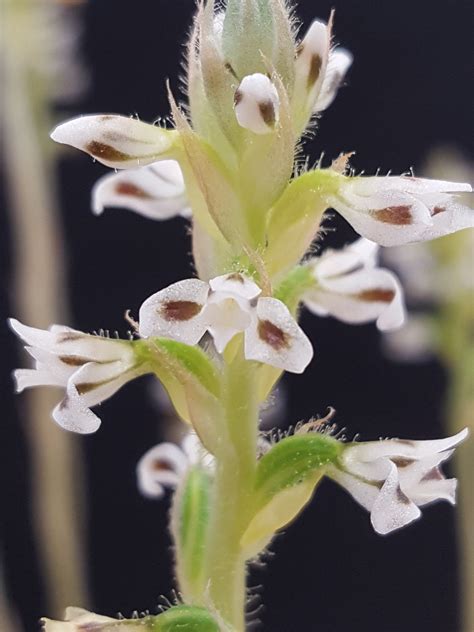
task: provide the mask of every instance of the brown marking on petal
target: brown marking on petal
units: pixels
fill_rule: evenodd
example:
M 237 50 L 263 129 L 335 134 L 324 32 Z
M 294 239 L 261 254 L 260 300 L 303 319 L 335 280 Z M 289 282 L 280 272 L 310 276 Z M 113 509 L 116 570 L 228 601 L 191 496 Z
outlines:
M 78 394 L 81 395 L 88 393 L 111 380 L 109 380 L 102 382 L 98 382 L 80 383 L 75 385 Z
M 311 58 L 310 63 L 310 67 L 307 79 L 307 88 L 310 89 L 317 81 L 320 75 L 321 70 L 322 66 L 322 57 L 318 54 L 314 54 Z
M 170 471 L 174 470 L 173 469 L 167 461 L 163 459 L 158 459 L 158 458 L 153 460 L 151 464 L 151 470 L 155 472 Z
M 395 439 L 394 441 L 397 443 L 414 447 L 416 446 L 416 444 L 413 440 L 403 439 Z
M 133 157 L 120 151 L 109 145 L 98 141 L 91 141 L 86 145 L 85 150 L 94 157 L 112 162 L 122 162 L 127 161 L 133 159 Z
M 289 342 L 288 335 L 281 329 L 268 320 L 259 320 L 258 327 L 258 334 L 260 339 L 277 351 L 284 349 L 289 347 Z
M 236 106 L 240 103 L 243 98 L 243 94 L 241 90 L 239 89 L 238 88 L 235 92 L 234 97 L 234 106 Z
M 85 334 L 73 332 L 64 332 L 62 333 L 58 333 L 57 336 L 57 343 L 60 343 L 76 341 L 83 338 Z
M 127 196 L 136 197 L 143 199 L 153 199 L 152 196 L 141 188 L 131 182 L 122 181 L 117 183 L 115 187 L 116 194 Z
M 444 477 L 439 467 L 434 467 L 425 474 L 420 480 L 420 482 L 435 481 L 444 480 Z
M 395 295 L 395 291 L 393 290 L 378 288 L 364 290 L 352 296 L 358 299 L 363 301 L 372 302 L 383 302 L 390 303 L 393 299 Z
M 411 205 L 401 205 L 397 206 L 387 207 L 386 208 L 372 212 L 376 219 L 381 222 L 396 225 L 408 225 L 412 224 Z
M 275 124 L 276 116 L 274 104 L 270 99 L 263 101 L 258 103 L 258 107 L 263 120 L 264 120 L 265 124 L 271 127 Z
M 416 459 L 401 457 L 391 457 L 390 459 L 397 467 L 398 468 L 404 468 L 409 466 L 416 462 Z
M 446 211 L 446 208 L 444 207 L 436 206 L 432 209 L 431 210 L 431 216 L 434 216 L 438 214 L 442 213 Z
M 396 490 L 396 494 L 397 500 L 403 504 L 408 505 L 412 504 L 411 503 L 410 499 L 407 497 L 405 493 L 401 490 L 400 486 L 397 486 Z
M 115 115 L 101 115 L 100 118 L 101 121 L 104 122 L 117 118 L 116 117 Z
M 242 274 L 238 273 L 232 273 L 227 276 L 227 280 L 235 281 L 239 283 L 244 284 L 245 282 L 245 280 Z
M 72 366 L 81 366 L 91 361 L 90 360 L 90 359 L 79 356 L 73 355 L 67 356 L 69 355 L 64 355 L 66 356 L 59 356 L 60 361 L 67 365 Z
M 166 301 L 159 309 L 162 316 L 164 319 L 172 321 L 187 321 L 199 314 L 202 308 L 201 304 L 191 301 Z

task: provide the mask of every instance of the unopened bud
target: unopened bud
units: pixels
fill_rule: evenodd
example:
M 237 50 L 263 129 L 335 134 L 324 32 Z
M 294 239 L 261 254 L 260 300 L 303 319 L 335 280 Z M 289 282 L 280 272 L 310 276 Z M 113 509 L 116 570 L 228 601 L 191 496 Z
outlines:
M 279 98 L 278 93 L 274 85 L 268 77 L 260 73 L 245 76 L 235 93 L 234 101 L 236 117 L 239 125 L 257 134 L 266 134 L 272 131 L 279 118 Z
M 306 88 L 309 92 L 321 78 L 324 72 L 329 51 L 329 38 L 330 36 L 328 27 L 325 23 L 315 20 L 311 25 L 300 45 L 298 59 L 296 63 L 297 74 L 305 79 L 306 84 Z

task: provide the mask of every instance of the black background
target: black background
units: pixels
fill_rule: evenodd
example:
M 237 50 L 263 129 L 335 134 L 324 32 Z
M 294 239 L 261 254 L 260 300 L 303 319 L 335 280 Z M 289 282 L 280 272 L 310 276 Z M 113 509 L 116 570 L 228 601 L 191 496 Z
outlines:
M 457 632 L 459 628 L 459 588 L 454 510 L 446 503 L 427 508 L 421 521 L 390 537 L 380 537 L 370 528 L 369 517 L 345 492 L 326 481 L 301 518 L 276 539 L 265 567 L 253 569 L 249 585 L 258 587 L 265 607 L 260 614 L 262 631 L 357 632 Z M 328 160 L 344 150 L 357 150 L 353 165 L 370 173 L 379 168 L 397 173 L 420 166 L 430 149 L 441 144 L 454 145 L 472 157 L 474 146 L 470 118 L 473 103 L 469 88 L 472 77 L 472 3 L 468 0 L 339 0 L 336 5 L 336 37 L 356 56 L 345 87 L 322 120 L 318 134 L 306 147 L 315 160 L 324 149 Z M 161 437 L 155 406 L 150 402 L 147 378 L 131 383 L 101 408 L 102 426 L 96 435 L 76 439 L 82 445 L 88 480 L 89 519 L 89 572 L 94 611 L 110 614 L 155 608 L 160 595 L 172 596 L 171 551 L 166 527 L 168 501 L 150 502 L 137 494 L 133 470 L 140 455 Z M 71 325 L 86 331 L 102 327 L 126 332 L 122 314 L 127 307 L 136 312 L 143 299 L 163 286 L 190 275 L 189 243 L 182 220 L 155 223 L 126 211 L 109 211 L 98 219 L 89 212 L 91 186 L 107 170 L 80 153 L 62 160 L 59 171 L 73 318 Z M 447 379 L 436 361 L 408 367 L 389 362 L 380 351 L 380 338 L 374 326 L 351 327 L 305 314 L 301 323 L 313 342 L 316 358 L 302 377 L 287 377 L 287 424 L 324 412 L 329 403 L 338 410 L 338 422 L 367 440 L 392 435 L 417 439 L 444 435 L 443 400 Z M 92 88 L 83 103 L 65 113 L 117 112 L 150 120 L 168 113 L 164 81 L 168 76 L 176 93 L 185 36 L 195 4 L 190 0 L 91 0 L 86 7 L 83 48 L 92 76 Z M 47 613 L 30 526 L 27 454 L 19 399 L 13 396 L 9 374 L 18 361 L 15 341 L 1 323 L 1 355 L 2 529 L 9 596 L 29 632 L 35 630 L 38 617 Z M 0 321 L 10 314 L 12 268 L 9 256 L 7 214 L 2 212 Z M 333 2 L 301 0 L 298 14 L 308 26 L 313 17 L 327 18 Z M 342 230 L 328 239 L 340 243 L 352 234 L 342 220 L 335 221 Z

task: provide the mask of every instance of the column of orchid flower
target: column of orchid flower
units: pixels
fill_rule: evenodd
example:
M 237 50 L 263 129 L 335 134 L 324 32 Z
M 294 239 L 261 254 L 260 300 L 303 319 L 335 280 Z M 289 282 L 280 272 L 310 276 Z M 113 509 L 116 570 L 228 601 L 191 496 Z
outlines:
M 275 534 L 301 511 L 324 474 L 341 483 L 368 512 L 377 533 L 388 533 L 418 518 L 421 505 L 443 498 L 454 503 L 455 480 L 445 480 L 439 468 L 466 435 L 465 430 L 452 438 L 424 442 L 395 440 L 345 445 L 310 421 L 276 443 L 263 439 L 258 433 L 259 409 L 284 371 L 302 373 L 313 357 L 312 345 L 296 322 L 301 304 L 319 316 L 331 316 L 352 324 L 375 321 L 380 330 L 401 327 L 405 316 L 401 288 L 394 274 L 377 266 L 377 243 L 388 246 L 429 239 L 473 225 L 472 212 L 456 201 L 455 192 L 470 190 L 469 185 L 402 177 L 356 177 L 346 175 L 348 156 L 342 156 L 329 167 L 298 172 L 295 163 L 296 145 L 310 122 L 331 103 L 352 60 L 348 52 L 331 46 L 332 24 L 315 21 L 300 42 L 284 0 L 227 0 L 225 10 L 216 9 L 212 0 L 199 7 L 187 56 L 189 118 L 169 95 L 175 129 L 169 130 L 117 115 L 86 116 L 61 124 L 51 135 L 54 140 L 80 148 L 107 166 L 124 171 L 103 177 L 93 191 L 93 208 L 98 214 L 107 206 L 124 206 L 159 221 L 178 214 L 191 219 L 194 256 L 198 278 L 181 280 L 151 296 L 141 305 L 133 339 L 123 341 L 54 326 L 47 332 L 10 321 L 36 361 L 36 369 L 17 370 L 18 389 L 43 384 L 64 386 L 67 394 L 52 413 L 57 423 L 76 432 L 95 432 L 101 423 L 91 408 L 116 392 L 125 382 L 148 372 L 159 377 L 179 415 L 193 427 L 182 448 L 164 443 L 147 452 L 137 466 L 139 487 L 147 496 L 160 497 L 166 487 L 177 487 L 172 510 L 172 530 L 176 547 L 176 571 L 184 604 L 139 623 L 158 631 L 193 622 L 195 630 L 245 630 L 245 563 L 264 549 Z M 307 256 L 327 207 L 334 207 L 363 237 L 339 251 L 327 250 L 319 257 Z M 69 630 L 94 622 L 98 630 L 133 628 L 133 620 L 114 621 L 75 609 L 67 613 Z M 59 624 L 45 620 L 46 630 L 56 630 Z

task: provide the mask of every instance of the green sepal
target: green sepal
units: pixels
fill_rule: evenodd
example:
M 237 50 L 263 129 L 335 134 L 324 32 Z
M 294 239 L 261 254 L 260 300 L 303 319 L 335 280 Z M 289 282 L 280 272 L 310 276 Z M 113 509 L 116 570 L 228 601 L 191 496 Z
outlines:
M 208 531 L 211 486 L 212 482 L 209 473 L 200 466 L 196 466 L 188 471 L 187 475 L 175 496 L 173 505 L 171 525 L 176 545 L 177 573 L 181 590 L 188 600 L 197 600 L 205 591 L 206 576 L 205 569 L 205 561 L 206 539 Z
M 257 467 L 255 489 L 260 498 L 269 499 L 279 492 L 287 488 L 295 486 L 311 476 L 317 470 L 332 462 L 336 461 L 342 450 L 342 444 L 330 436 L 318 433 L 307 433 L 309 434 L 294 435 L 283 439 L 273 446 L 260 460 Z
M 344 446 L 336 440 L 324 434 L 301 434 L 285 438 L 272 447 L 259 461 L 256 472 L 255 497 L 256 511 L 241 539 L 241 546 L 246 559 L 255 556 L 269 543 L 276 532 L 290 523 L 310 500 L 315 488 L 324 473 L 324 466 L 336 461 Z
M 155 617 L 150 617 L 152 620 L 150 628 L 153 632 L 220 632 L 220 626 L 210 612 L 204 608 L 193 606 L 182 605 L 175 606 Z
M 294 316 L 295 315 L 302 296 L 305 292 L 315 286 L 315 279 L 312 271 L 310 267 L 306 265 L 300 265 L 293 268 L 281 281 L 274 291 L 274 297 L 283 302 Z
M 317 169 L 305 173 L 292 180 L 273 207 L 270 214 L 267 227 L 267 238 L 268 246 L 264 256 L 268 271 L 271 277 L 282 273 L 299 263 L 316 236 L 323 213 L 328 207 L 327 201 L 328 196 L 336 195 L 340 184 L 341 175 L 330 169 Z

